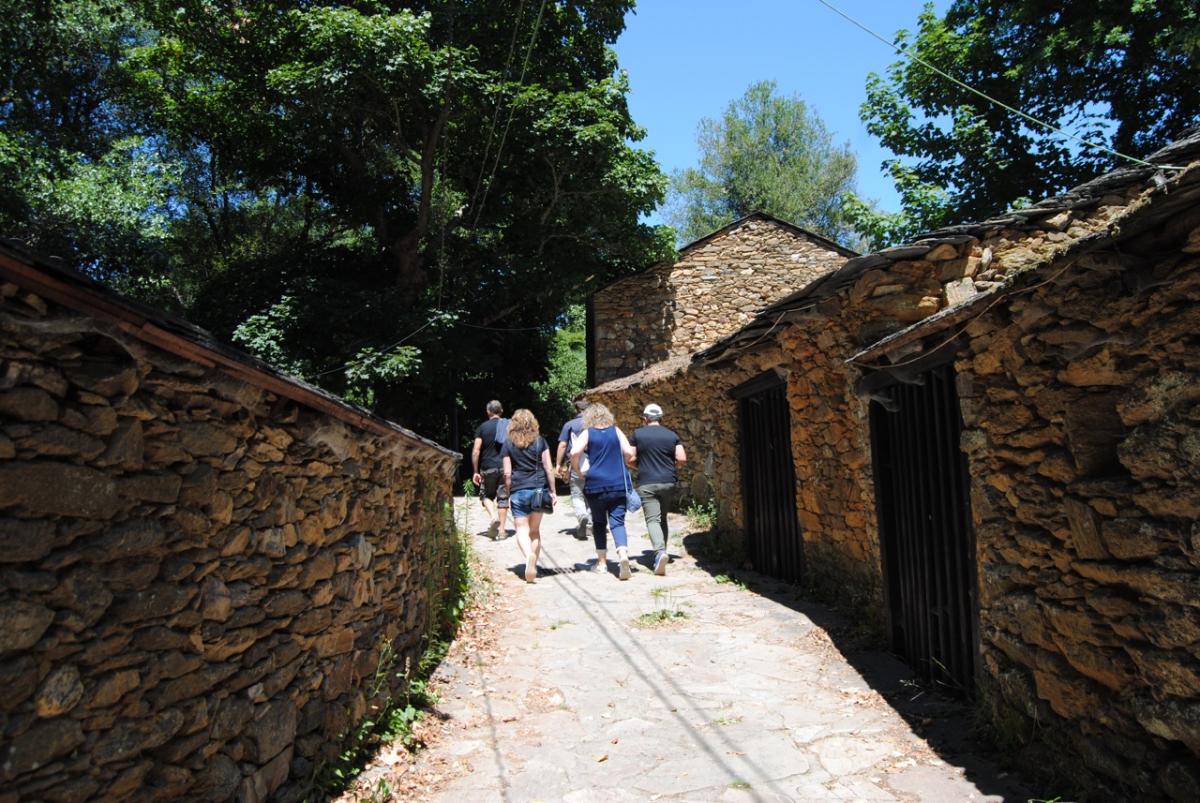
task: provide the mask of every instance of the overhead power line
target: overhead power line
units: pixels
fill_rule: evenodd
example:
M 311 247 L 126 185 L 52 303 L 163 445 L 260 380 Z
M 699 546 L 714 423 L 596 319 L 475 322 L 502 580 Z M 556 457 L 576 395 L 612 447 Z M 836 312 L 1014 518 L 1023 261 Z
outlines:
M 1183 166 L 1157 164 L 1122 153 L 1099 143 L 1093 142 L 1039 119 L 988 95 L 940 69 L 896 43 L 887 39 L 825 0 L 815 0 L 858 28 L 887 45 L 901 55 L 905 56 L 965 90 L 1036 125 L 1076 141 L 1086 146 L 1141 166 L 1165 170 L 1185 170 Z

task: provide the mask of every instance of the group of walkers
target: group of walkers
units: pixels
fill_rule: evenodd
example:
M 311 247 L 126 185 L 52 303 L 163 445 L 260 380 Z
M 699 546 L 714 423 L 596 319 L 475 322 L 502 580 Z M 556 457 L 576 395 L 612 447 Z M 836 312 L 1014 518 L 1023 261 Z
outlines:
M 643 425 L 629 437 L 616 425 L 611 411 L 604 404 L 576 401 L 577 415 L 561 428 L 555 461 L 551 461 L 549 444 L 539 433 L 539 422 L 528 409 L 517 409 L 510 420 L 504 418 L 502 405 L 493 399 L 486 407 L 488 419 L 476 429 L 472 453 L 473 481 L 491 520 L 487 534 L 494 539 L 504 532 L 507 515 L 511 512 L 516 530 L 517 543 L 525 560 L 524 579 L 534 583 L 541 546 L 540 522 L 557 501 L 556 477 L 568 483 L 576 522 L 575 537 L 584 541 L 590 529 L 597 554 L 592 571 L 608 571 L 607 543 L 610 530 L 616 551 L 619 579 L 628 580 L 631 574 L 625 519 L 635 489 L 640 500 L 654 552 L 653 567 L 656 575 L 665 575 L 668 563 L 666 517 L 676 498 L 678 467 L 686 462 L 686 452 L 677 434 L 660 423 L 664 413 L 658 404 L 648 404 L 642 412 Z M 637 467 L 636 482 L 628 467 Z

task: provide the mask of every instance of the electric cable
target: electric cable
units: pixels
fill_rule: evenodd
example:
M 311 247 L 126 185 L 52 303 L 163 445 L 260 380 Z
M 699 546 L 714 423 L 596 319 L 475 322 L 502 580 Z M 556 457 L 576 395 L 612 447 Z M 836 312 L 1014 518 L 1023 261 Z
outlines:
M 907 48 L 895 44 L 825 0 L 815 0 L 863 31 L 887 45 L 901 55 L 905 56 L 965 90 L 1032 123 L 1076 141 L 1086 146 L 1142 166 L 1165 170 L 1185 170 L 1185 166 L 1155 164 L 1120 152 L 1098 143 L 1092 142 L 1039 119 L 988 95 L 947 73 L 911 52 Z

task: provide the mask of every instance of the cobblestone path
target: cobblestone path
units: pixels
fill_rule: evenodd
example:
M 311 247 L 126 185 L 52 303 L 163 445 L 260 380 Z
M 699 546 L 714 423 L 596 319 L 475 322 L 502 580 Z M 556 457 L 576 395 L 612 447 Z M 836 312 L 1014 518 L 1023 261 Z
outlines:
M 437 672 L 440 721 L 429 747 L 405 773 L 424 778 L 424 798 L 441 801 L 891 801 L 1024 801 L 1031 796 L 1015 777 L 1000 771 L 972 738 L 963 706 L 913 684 L 903 665 L 883 652 L 853 648 L 853 628 L 827 609 L 799 599 L 790 588 L 741 571 L 734 582 L 693 555 L 701 536 L 674 537 L 688 522 L 672 516 L 672 562 L 665 577 L 653 575 L 641 514 L 631 517 L 631 554 L 640 560 L 628 582 L 618 580 L 615 561 L 606 573 L 588 572 L 593 547 L 570 536 L 570 516 L 557 513 L 543 524 L 544 549 L 538 581 L 526 585 L 515 537 L 493 542 L 478 534 L 473 545 L 496 580 L 485 636 L 466 649 L 455 649 Z M 483 533 L 487 521 L 477 503 L 466 505 L 472 532 Z M 367 780 L 383 777 L 376 767 L 367 773 Z

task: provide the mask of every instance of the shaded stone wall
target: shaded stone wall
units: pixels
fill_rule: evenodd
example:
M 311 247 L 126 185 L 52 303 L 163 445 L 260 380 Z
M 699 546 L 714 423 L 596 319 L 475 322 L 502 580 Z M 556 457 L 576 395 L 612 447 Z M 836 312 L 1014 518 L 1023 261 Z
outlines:
M 687 354 L 712 344 L 749 322 L 759 309 L 843 263 L 847 257 L 831 247 L 770 219 L 754 217 L 682 252 L 680 260 L 616 282 L 593 295 L 594 375 L 598 384 L 633 373 L 669 357 Z
M 0 686 L 0 801 L 81 801 L 87 799 L 300 799 L 317 764 L 338 752 L 339 738 L 390 692 L 397 674 L 421 648 L 450 536 L 444 507 L 451 498 L 454 459 L 436 448 L 355 428 L 192 360 L 182 359 L 9 284 L 0 283 Z
M 969 456 L 980 571 L 980 627 L 986 698 L 994 720 L 1040 763 L 1058 758 L 1056 769 L 1092 787 L 1107 786 L 1140 799 L 1200 800 L 1200 475 L 1200 236 L 1196 227 L 1191 254 L 1170 251 L 1156 232 L 1109 251 L 1085 256 L 1069 268 L 1051 265 L 1036 276 L 1043 284 L 969 325 L 969 345 L 957 361 L 965 424 L 962 446 Z

